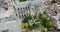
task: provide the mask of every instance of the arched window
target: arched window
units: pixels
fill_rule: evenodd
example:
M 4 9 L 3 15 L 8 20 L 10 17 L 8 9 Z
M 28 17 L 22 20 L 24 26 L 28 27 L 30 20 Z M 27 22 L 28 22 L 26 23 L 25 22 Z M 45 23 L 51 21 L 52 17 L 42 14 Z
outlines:
M 15 15 L 18 16 L 18 14 Z
M 24 16 L 25 17 L 26 17 L 25 13 Z
M 26 8 L 27 10 L 27 7 Z
M 21 17 L 21 15 L 18 16 Z
M 24 11 L 21 11 L 21 15 L 23 12 Z
M 20 10 L 19 7 L 18 10 Z
M 21 9 L 22 11 L 22 8 Z
M 22 14 L 22 19 L 24 17 Z

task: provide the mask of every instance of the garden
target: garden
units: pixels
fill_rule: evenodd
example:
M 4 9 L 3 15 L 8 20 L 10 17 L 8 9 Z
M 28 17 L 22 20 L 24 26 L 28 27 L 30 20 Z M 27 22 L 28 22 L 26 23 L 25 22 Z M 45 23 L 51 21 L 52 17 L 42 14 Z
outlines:
M 49 14 L 45 12 L 41 13 L 37 14 L 39 15 L 35 14 L 34 16 L 26 16 L 22 21 L 21 26 L 22 32 L 38 32 L 36 31 L 41 32 L 50 32 L 52 30 L 56 30 L 56 26 L 55 26 L 51 17 L 52 16 L 47 15 Z M 57 2 L 54 0 L 50 2 L 55 3 Z M 24 0 L 24 1 L 25 1 L 26 0 Z
M 48 31 L 52 29 L 49 28 L 55 29 L 55 27 L 52 20 L 50 16 L 47 16 L 49 15 L 45 12 L 41 13 L 39 15 L 29 16 L 25 17 L 22 22 L 21 25 L 22 31 L 27 32 L 34 32 L 32 31 L 36 32 L 38 31 L 41 32 L 50 32 Z

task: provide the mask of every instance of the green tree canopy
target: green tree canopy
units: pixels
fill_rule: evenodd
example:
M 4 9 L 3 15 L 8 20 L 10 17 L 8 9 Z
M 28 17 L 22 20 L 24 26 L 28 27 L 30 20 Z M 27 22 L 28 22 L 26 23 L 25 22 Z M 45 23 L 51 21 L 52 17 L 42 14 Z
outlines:
M 32 16 L 26 16 L 23 20 L 22 22 L 25 23 L 32 19 Z

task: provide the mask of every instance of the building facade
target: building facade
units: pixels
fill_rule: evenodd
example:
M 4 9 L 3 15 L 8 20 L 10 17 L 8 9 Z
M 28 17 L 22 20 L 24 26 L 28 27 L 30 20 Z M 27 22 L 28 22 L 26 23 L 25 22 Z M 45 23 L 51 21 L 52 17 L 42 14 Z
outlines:
M 14 7 L 16 10 L 15 10 L 16 15 L 18 18 L 23 18 L 27 16 L 33 15 L 32 16 L 36 14 L 41 12 L 41 10 L 43 10 L 44 7 L 42 7 L 43 5 L 42 1 L 26 1 L 26 2 L 18 2 L 17 0 L 15 3 L 16 5 L 14 5 Z M 40 9 L 42 9 L 40 10 Z

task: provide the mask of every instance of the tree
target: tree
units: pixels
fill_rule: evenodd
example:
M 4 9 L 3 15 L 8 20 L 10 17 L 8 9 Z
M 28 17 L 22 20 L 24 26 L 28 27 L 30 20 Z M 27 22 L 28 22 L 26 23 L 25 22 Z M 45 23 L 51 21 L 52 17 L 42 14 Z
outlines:
M 24 23 L 25 23 L 32 19 L 32 16 L 27 16 L 21 21 Z
M 34 17 L 30 16 L 25 17 L 22 22 L 24 24 L 21 26 L 27 30 L 28 29 L 29 30 L 41 28 L 43 26 L 46 28 L 54 28 L 54 26 L 51 20 L 51 16 L 50 18 L 46 13 L 47 12 L 44 12 L 39 14 L 39 18 L 38 19 L 36 14 Z M 28 22 L 31 20 L 34 20 L 32 22 Z M 34 18 L 36 19 L 33 19 Z
M 42 25 L 47 28 L 50 28 L 54 26 L 52 22 L 50 17 L 45 13 L 47 12 L 42 12 L 44 13 L 40 13 L 39 16 L 39 17 L 41 20 Z

